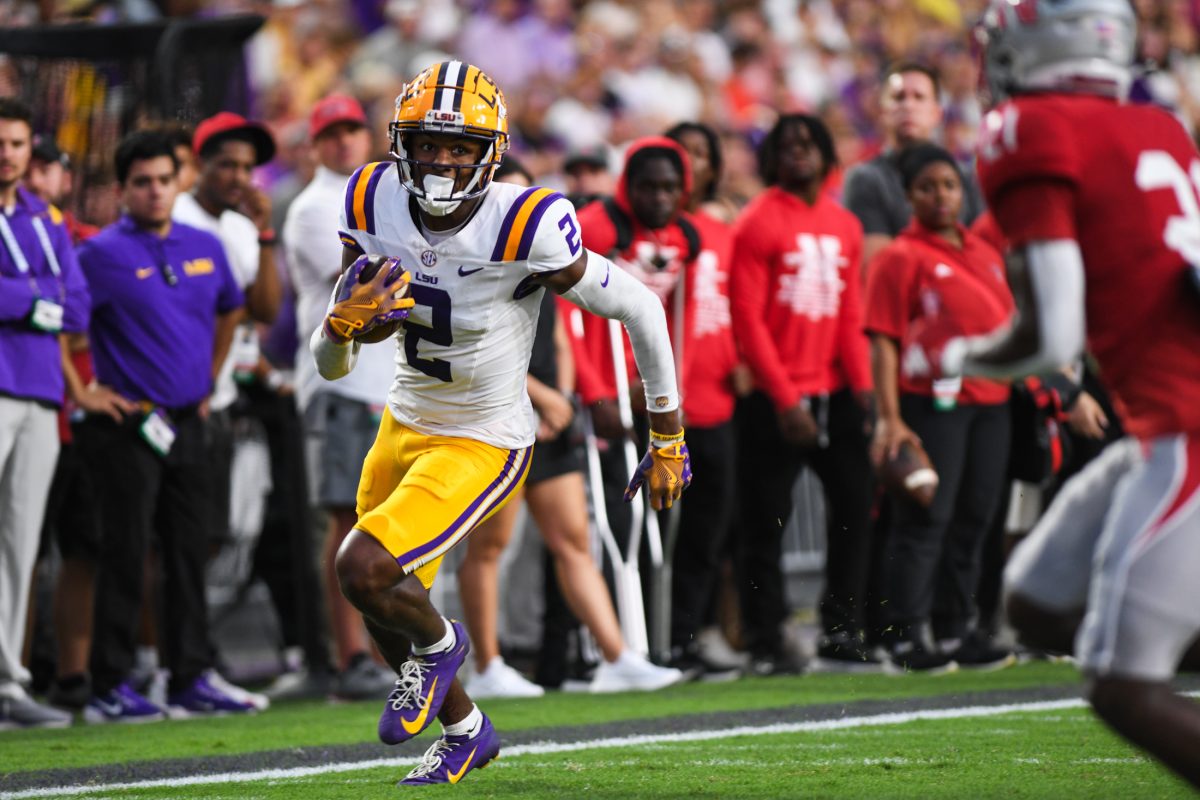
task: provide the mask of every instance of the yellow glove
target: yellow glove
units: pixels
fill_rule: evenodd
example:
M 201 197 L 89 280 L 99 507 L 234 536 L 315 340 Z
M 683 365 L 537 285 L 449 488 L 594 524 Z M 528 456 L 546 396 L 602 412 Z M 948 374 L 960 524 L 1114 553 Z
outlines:
M 354 338 L 360 337 L 380 327 L 405 319 L 416 301 L 407 294 L 411 274 L 402 267 L 398 259 L 390 257 L 364 255 L 356 259 L 340 279 L 335 290 L 334 304 L 324 319 L 325 336 L 337 344 L 344 344 Z

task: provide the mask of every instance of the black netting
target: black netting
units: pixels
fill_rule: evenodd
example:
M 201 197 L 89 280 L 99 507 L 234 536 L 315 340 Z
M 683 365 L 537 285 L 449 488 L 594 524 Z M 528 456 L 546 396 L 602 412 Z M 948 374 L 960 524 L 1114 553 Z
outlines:
M 213 20 L 171 20 L 152 23 L 103 26 L 86 24 L 0 29 L 0 53 L 6 54 L 6 81 L 33 109 L 37 131 L 51 133 L 77 166 L 73 195 L 66 205 L 87 220 L 108 221 L 115 217 L 112 157 L 120 137 L 138 126 L 157 121 L 195 122 L 224 109 L 246 114 L 249 103 L 244 54 L 244 42 L 263 24 L 261 16 L 240 16 Z

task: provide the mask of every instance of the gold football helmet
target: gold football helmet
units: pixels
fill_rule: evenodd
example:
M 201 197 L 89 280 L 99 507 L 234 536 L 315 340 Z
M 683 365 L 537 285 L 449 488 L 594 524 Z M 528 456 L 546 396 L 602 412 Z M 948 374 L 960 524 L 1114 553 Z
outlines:
M 506 104 L 500 88 L 478 67 L 454 60 L 432 64 L 411 81 L 397 98 L 394 117 L 389 129 L 392 156 L 397 159 L 402 183 L 428 213 L 441 216 L 450 213 L 464 201 L 480 195 L 487 189 L 509 143 Z M 482 158 L 474 164 L 429 164 L 412 158 L 406 145 L 406 136 L 417 132 L 480 139 L 486 144 Z M 428 173 L 431 166 L 442 172 L 452 168 L 454 179 Z

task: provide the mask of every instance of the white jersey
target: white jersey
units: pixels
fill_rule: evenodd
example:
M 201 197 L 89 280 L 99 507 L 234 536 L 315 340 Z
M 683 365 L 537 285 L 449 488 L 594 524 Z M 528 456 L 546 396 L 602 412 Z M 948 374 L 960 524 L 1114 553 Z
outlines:
M 342 244 L 365 253 L 396 257 L 412 273 L 411 292 L 416 304 L 397 337 L 396 374 L 387 400 L 397 421 L 422 433 L 470 438 L 503 448 L 523 448 L 535 442 L 536 418 L 526 392 L 526 374 L 543 290 L 532 281 L 533 275 L 561 270 L 576 261 L 583 250 L 572 204 L 553 190 L 494 183 L 486 190 L 472 218 L 454 234 L 432 245 L 422 233 L 408 192 L 402 187 L 394 163 L 376 162 L 360 168 L 348 182 L 341 220 Z

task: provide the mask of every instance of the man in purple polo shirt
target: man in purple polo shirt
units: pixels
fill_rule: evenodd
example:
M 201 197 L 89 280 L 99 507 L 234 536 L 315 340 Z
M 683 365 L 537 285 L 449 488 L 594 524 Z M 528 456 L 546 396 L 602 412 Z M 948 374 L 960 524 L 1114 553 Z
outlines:
M 64 726 L 70 723 L 70 716 L 33 702 L 23 686 L 31 677 L 21 663 L 30 581 L 39 541 L 46 501 L 59 450 L 56 410 L 62 403 L 64 388 L 60 334 L 85 330 L 88 316 L 87 290 L 59 212 L 19 185 L 31 158 L 31 111 L 19 101 L 0 97 L 0 727 Z
M 167 706 L 173 715 L 254 710 L 213 685 L 203 572 L 208 552 L 204 522 L 211 484 L 206 474 L 205 423 L 208 396 L 242 313 L 243 296 L 232 275 L 220 242 L 213 235 L 170 220 L 176 194 L 178 165 L 170 140 L 159 132 L 143 131 L 128 135 L 116 149 L 116 170 L 125 216 L 79 248 L 80 264 L 94 289 L 90 332 L 97 382 L 133 404 L 131 413 L 90 414 L 78 428 L 78 442 L 95 472 L 105 543 L 98 579 L 92 664 L 93 697 L 83 712 L 88 722 L 143 721 L 165 718 L 167 712 L 136 692 L 130 684 L 142 597 L 144 558 L 151 534 L 158 532 L 163 570 L 163 647 L 171 677 Z

